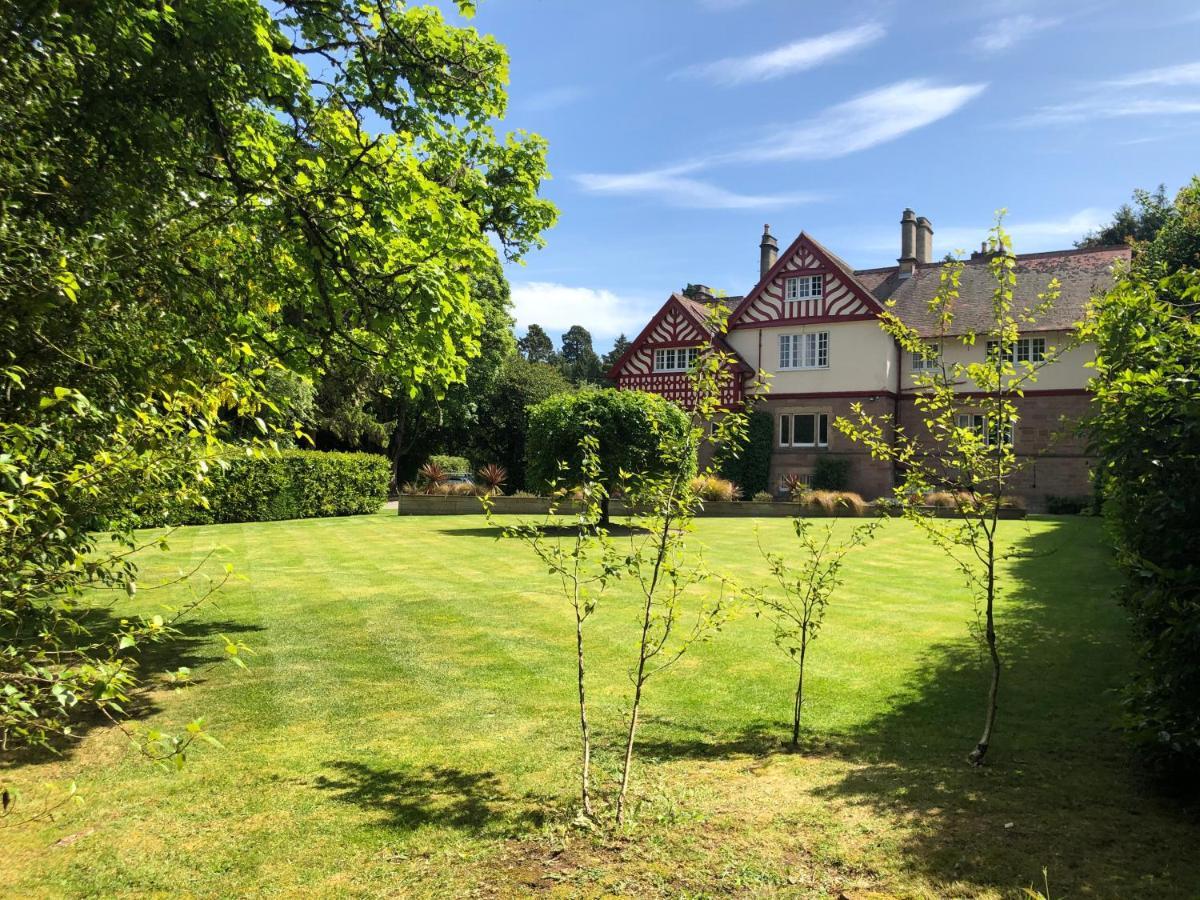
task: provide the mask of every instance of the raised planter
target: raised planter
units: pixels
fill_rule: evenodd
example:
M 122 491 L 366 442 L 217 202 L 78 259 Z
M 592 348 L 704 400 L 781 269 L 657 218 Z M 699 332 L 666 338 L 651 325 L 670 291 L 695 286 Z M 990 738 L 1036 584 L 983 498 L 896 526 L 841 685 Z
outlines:
M 483 511 L 479 498 L 473 496 L 401 495 L 398 499 L 398 515 L 481 515 Z M 798 506 L 792 502 L 734 501 L 705 501 L 695 515 L 699 517 L 748 517 L 752 518 L 791 517 L 798 514 Z M 544 516 L 549 512 L 550 499 L 542 497 L 514 497 L 501 496 L 493 498 L 493 512 L 500 515 Z M 622 500 L 612 500 L 609 513 L 614 517 L 624 517 L 630 512 Z M 578 504 L 571 501 L 559 501 L 558 514 L 570 515 L 579 512 Z M 925 512 L 937 517 L 956 517 L 955 510 L 938 507 L 924 507 Z M 1026 514 L 1023 509 L 1002 509 L 1000 519 L 1023 519 Z M 899 511 L 893 508 L 872 507 L 867 514 L 899 515 Z M 825 517 L 819 513 L 807 513 L 808 517 Z

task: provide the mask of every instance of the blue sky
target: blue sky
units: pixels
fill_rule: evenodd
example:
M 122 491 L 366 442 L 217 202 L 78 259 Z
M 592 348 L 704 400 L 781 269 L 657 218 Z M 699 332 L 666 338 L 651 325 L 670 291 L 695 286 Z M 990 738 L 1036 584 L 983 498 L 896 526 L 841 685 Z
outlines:
M 857 268 L 893 264 L 898 253 L 900 211 L 907 205 L 933 221 L 935 254 L 979 244 L 997 207 L 1005 207 L 1018 252 L 1064 248 L 1108 216 L 1137 187 L 1178 187 L 1200 167 L 1200 8 L 1188 2 L 924 2 L 806 3 L 778 0 L 651 0 L 593 3 L 571 0 L 483 0 L 472 25 L 506 43 L 511 57 L 510 111 L 504 127 L 537 131 L 549 139 L 552 179 L 544 188 L 562 214 L 545 247 L 509 270 L 520 331 L 535 321 L 556 335 L 575 322 L 591 329 L 600 351 L 622 330 L 632 338 L 672 290 L 699 281 L 733 294 L 745 293 L 757 278 L 758 242 L 765 222 L 784 245 L 805 229 Z

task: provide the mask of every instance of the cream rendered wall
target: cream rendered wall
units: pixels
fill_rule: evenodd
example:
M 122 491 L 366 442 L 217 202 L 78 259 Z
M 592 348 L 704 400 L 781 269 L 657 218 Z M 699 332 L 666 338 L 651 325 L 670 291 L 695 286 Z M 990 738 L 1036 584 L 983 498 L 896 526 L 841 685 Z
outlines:
M 1094 345 L 1086 344 L 1068 350 L 1038 371 L 1037 380 L 1026 387 L 1026 391 L 1078 389 L 1085 389 L 1093 371 L 1085 366 L 1096 357 Z M 964 346 L 959 339 L 949 338 L 945 352 L 946 363 L 982 362 L 985 358 L 986 339 L 980 337 L 973 346 Z M 1046 341 L 1046 351 L 1048 355 L 1055 355 L 1054 348 L 1064 346 L 1068 336 L 1066 332 L 1038 332 L 1025 335 L 1031 337 L 1044 337 Z M 902 355 L 902 378 L 904 389 L 910 390 L 915 387 L 911 353 L 905 351 Z
M 894 391 L 896 387 L 896 349 L 893 341 L 881 328 L 878 322 L 874 319 L 845 322 L 735 329 L 727 335 L 727 341 L 749 366 L 771 373 L 769 395 L 820 392 L 859 392 Z M 779 335 L 820 331 L 829 332 L 829 367 L 824 369 L 779 370 Z

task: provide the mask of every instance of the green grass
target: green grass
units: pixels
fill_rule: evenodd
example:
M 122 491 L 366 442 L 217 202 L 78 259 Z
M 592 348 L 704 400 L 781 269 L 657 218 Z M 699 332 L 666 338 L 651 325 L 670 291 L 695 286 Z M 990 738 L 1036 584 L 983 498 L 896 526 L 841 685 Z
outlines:
M 855 555 L 811 658 L 803 753 L 785 753 L 793 674 L 763 623 L 748 613 L 649 686 L 635 778 L 635 824 L 623 835 L 573 827 L 576 745 L 572 619 L 553 583 L 522 545 L 499 541 L 476 517 L 404 518 L 380 516 L 182 529 L 167 553 L 146 554 L 144 584 L 195 564 L 217 546 L 210 568 L 230 560 L 242 576 L 190 627 L 186 647 L 149 665 L 200 664 L 219 655 L 216 633 L 242 639 L 257 651 L 246 673 L 226 664 L 207 669 L 197 687 L 149 696 L 143 720 L 175 727 L 202 713 L 227 749 L 198 752 L 180 774 L 151 770 L 112 729 L 93 729 L 69 756 L 2 773 L 23 784 L 76 777 L 87 803 L 48 822 L 0 832 L 0 893 L 7 896 L 144 895 L 520 895 L 544 889 L 566 895 L 778 894 L 792 896 L 1012 896 L 1048 868 L 1055 897 L 1192 897 L 1200 893 L 1200 827 L 1140 782 L 1115 729 L 1129 656 L 1124 618 L 1110 596 L 1113 575 L 1098 522 L 1086 518 L 1005 523 L 1005 538 L 1038 555 L 1014 562 L 998 628 L 1006 666 L 997 736 L 986 768 L 974 771 L 963 762 L 981 727 L 985 669 L 966 631 L 972 608 L 953 570 L 906 522 L 890 521 L 870 548 Z M 605 599 L 591 630 L 592 692 L 601 782 L 614 778 L 636 625 L 636 601 L 618 589 Z M 708 519 L 696 530 L 710 560 L 750 583 L 764 579 L 751 521 Z M 761 522 L 764 543 L 785 553 L 792 546 L 787 519 Z M 183 596 L 173 589 L 139 595 L 138 606 Z

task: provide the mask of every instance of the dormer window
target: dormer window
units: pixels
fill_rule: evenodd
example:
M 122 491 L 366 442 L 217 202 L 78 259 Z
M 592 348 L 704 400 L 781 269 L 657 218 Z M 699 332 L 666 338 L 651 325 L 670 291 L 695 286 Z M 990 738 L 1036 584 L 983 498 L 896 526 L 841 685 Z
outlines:
M 823 289 L 823 274 L 788 277 L 785 281 L 785 299 L 789 301 L 818 298 L 822 297 Z

